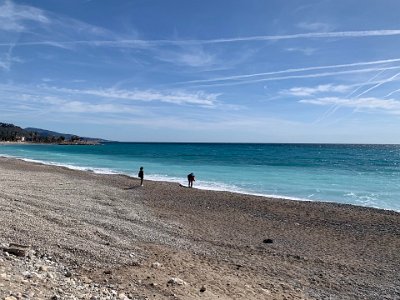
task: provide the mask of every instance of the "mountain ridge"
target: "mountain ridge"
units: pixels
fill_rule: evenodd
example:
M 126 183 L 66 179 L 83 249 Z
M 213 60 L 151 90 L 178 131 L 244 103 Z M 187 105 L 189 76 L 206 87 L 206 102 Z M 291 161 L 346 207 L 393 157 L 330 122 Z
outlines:
M 99 138 L 87 137 L 81 137 L 77 135 L 69 133 L 62 133 L 45 129 L 32 127 L 23 128 L 18 126 L 11 123 L 6 123 L 0 122 L 0 141 L 25 141 L 38 142 L 51 143 L 69 141 L 77 141 L 100 142 L 107 142 L 107 140 Z

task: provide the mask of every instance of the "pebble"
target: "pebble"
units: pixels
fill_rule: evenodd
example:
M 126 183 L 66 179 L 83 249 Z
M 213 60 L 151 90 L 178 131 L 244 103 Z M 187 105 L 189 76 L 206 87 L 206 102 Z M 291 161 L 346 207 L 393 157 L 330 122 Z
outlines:
M 100 282 L 94 282 L 86 276 L 74 276 L 70 270 L 71 266 L 68 267 L 57 261 L 49 255 L 30 250 L 30 257 L 20 256 L 16 256 L 7 252 L 0 251 L 0 300 L 22 300 L 39 299 L 37 300 L 51 299 L 55 300 L 62 299 L 74 300 L 81 299 L 85 299 L 98 300 L 102 299 L 117 300 L 128 300 L 134 297 L 129 297 L 122 291 L 118 291 L 116 286 Z M 137 286 L 131 285 L 130 289 L 135 290 Z
M 176 277 L 174 277 L 168 280 L 168 284 L 175 285 L 186 285 L 187 283 L 181 279 Z
M 151 267 L 154 268 L 158 269 L 161 268 L 162 264 L 158 262 L 153 262 L 155 263 L 152 263 Z
M 273 239 L 267 238 L 269 239 L 265 239 L 264 238 L 263 243 L 269 244 L 273 243 Z

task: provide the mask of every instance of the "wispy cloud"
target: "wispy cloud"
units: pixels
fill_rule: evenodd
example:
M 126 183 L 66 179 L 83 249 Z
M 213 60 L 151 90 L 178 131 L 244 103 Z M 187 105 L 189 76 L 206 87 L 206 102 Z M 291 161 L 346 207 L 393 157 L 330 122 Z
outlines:
M 13 42 L 7 42 L 0 43 L 0 46 L 10 46 L 15 44 L 18 46 L 24 46 L 39 45 L 70 49 L 80 43 L 76 40 L 92 40 L 93 44 L 97 38 L 107 38 L 112 39 L 116 37 L 114 33 L 103 28 L 96 26 L 71 18 L 63 16 L 37 8 L 33 6 L 16 4 L 9 0 L 3 1 L 0 0 L 0 32 L 7 36 Z
M 92 101 L 100 102 L 100 100 L 108 102 L 102 104 L 113 103 L 117 100 L 124 100 L 120 103 L 141 102 L 157 102 L 178 105 L 187 105 L 208 108 L 216 107 L 220 93 L 209 93 L 202 91 L 194 91 L 190 92 L 183 90 L 159 90 L 145 89 L 147 90 L 135 89 L 131 90 L 111 88 L 85 89 L 76 89 L 54 86 L 50 86 L 46 84 L 41 84 L 34 87 L 14 84 L 0 84 L 0 97 L 17 99 L 13 101 L 22 101 L 26 102 L 33 101 L 40 101 L 44 98 L 48 104 L 50 100 L 57 101 L 60 99 L 74 99 L 68 102 L 75 101 L 89 103 Z M 54 102 L 51 104 L 62 104 L 65 102 Z
M 303 29 L 310 31 L 321 31 L 326 32 L 331 31 L 333 30 L 333 26 L 329 24 L 320 22 L 301 22 L 297 24 L 297 26 L 298 28 Z
M 307 48 L 292 47 L 290 48 L 286 48 L 283 50 L 290 52 L 299 52 L 305 55 L 310 56 L 314 54 L 317 50 L 318 49 L 313 48 Z
M 102 89 L 85 89 L 81 90 L 77 89 L 60 88 L 56 87 L 42 86 L 43 88 L 64 93 L 69 93 L 95 96 L 105 98 L 147 102 L 156 101 L 180 105 L 196 105 L 206 107 L 213 107 L 216 103 L 219 93 L 208 93 L 201 91 L 193 92 L 189 92 L 182 90 L 163 91 L 149 90 L 127 90 L 110 88 Z
M 169 51 L 165 50 L 159 51 L 156 57 L 160 60 L 176 64 L 176 65 L 180 65 L 194 67 L 204 67 L 213 66 L 216 62 L 215 56 L 205 51 L 201 48 L 197 47 L 186 47 L 178 51 Z
M 62 101 L 56 105 L 56 111 L 61 112 L 85 113 L 116 113 L 120 114 L 133 113 L 137 113 L 138 110 L 126 105 L 119 105 L 107 103 L 105 104 L 95 104 L 87 103 L 79 101 Z
M 26 30 L 29 25 L 29 22 L 33 22 L 45 24 L 49 24 L 50 20 L 46 17 L 45 13 L 41 10 L 31 6 L 21 5 L 14 4 L 12 1 L 7 0 L 0 4 L 0 30 L 9 31 L 16 31 L 18 32 Z
M 348 91 L 354 86 L 348 85 L 341 85 L 325 84 L 323 85 L 319 85 L 315 87 L 295 87 L 288 90 L 281 92 L 284 94 L 295 96 L 310 96 L 321 93 L 343 93 Z
M 334 105 L 352 108 L 359 110 L 374 110 L 372 111 L 380 110 L 392 114 L 400 114 L 400 102 L 393 99 L 384 99 L 372 97 L 368 97 L 355 99 L 351 99 L 335 97 L 322 97 L 324 98 L 312 99 L 308 99 L 300 100 L 299 103 L 319 105 L 323 106 L 330 105 Z
M 6 71 L 9 71 L 11 68 L 13 63 L 18 62 L 16 63 L 20 63 L 24 61 L 18 57 L 14 56 L 13 53 L 14 45 L 11 45 L 8 49 L 8 50 L 3 53 L 0 53 L 0 70 L 2 69 Z

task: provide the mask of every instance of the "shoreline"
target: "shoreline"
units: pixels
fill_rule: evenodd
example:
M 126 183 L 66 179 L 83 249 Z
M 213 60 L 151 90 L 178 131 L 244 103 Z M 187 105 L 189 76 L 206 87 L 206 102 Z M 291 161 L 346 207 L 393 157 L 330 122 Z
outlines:
M 295 201 L 260 197 L 235 193 L 183 188 L 174 183 L 145 181 L 144 187 L 140 187 L 138 179 L 122 175 L 104 175 L 0 157 L 0 218 L 3 222 L 0 231 L 0 246 L 6 248 L 11 242 L 29 246 L 33 253 L 31 258 L 7 256 L 0 250 L 0 296 L 7 296 L 9 291 L 22 293 L 27 290 L 42 294 L 41 298 L 49 298 L 56 294 L 64 299 L 76 293 L 76 285 L 89 298 L 104 289 L 112 293 L 130 295 L 132 299 L 217 299 L 368 299 L 400 297 L 400 276 L 397 271 L 400 260 L 400 214 L 390 211 L 332 203 Z M 61 292 L 53 288 L 60 286 L 60 281 L 64 287 Z M 31 277 L 25 277 L 29 270 Z
M 341 203 L 330 200 L 312 199 L 314 200 L 303 198 L 286 196 L 274 195 L 263 194 L 250 192 L 246 191 L 221 189 L 212 189 L 205 187 L 199 186 L 201 187 L 195 186 L 194 188 L 201 190 L 207 191 L 226 192 L 239 194 L 244 195 L 283 200 L 296 201 L 316 203 L 328 203 L 333 204 L 353 206 L 363 208 L 370 208 L 379 210 L 390 211 L 397 213 L 400 213 L 400 210 L 382 208 L 380 207 L 368 206 L 364 206 L 355 204 L 347 203 Z M 0 155 L 0 158 L 5 158 L 19 160 L 24 161 L 29 163 L 33 163 L 45 165 L 50 166 L 60 167 L 72 170 L 82 171 L 86 172 L 90 172 L 101 175 L 118 175 L 127 176 L 132 179 L 136 179 L 138 178 L 127 173 L 123 173 L 112 170 L 101 170 L 98 168 L 83 167 L 70 165 L 66 164 L 53 162 L 49 162 L 38 160 L 4 155 Z M 146 181 L 161 182 L 175 184 L 179 184 L 185 186 L 186 182 L 184 178 L 180 181 L 150 178 L 145 178 Z

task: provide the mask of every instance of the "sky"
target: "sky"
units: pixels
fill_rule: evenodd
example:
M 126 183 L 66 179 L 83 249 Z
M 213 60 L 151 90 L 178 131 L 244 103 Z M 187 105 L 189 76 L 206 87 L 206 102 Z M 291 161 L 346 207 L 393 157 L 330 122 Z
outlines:
M 399 20 L 400 0 L 200 0 L 13 0 L 0 1 L 0 122 L 12 123 L 22 127 L 33 127 L 111 140 L 141 142 L 241 142 L 264 143 L 400 143 L 400 24 Z

